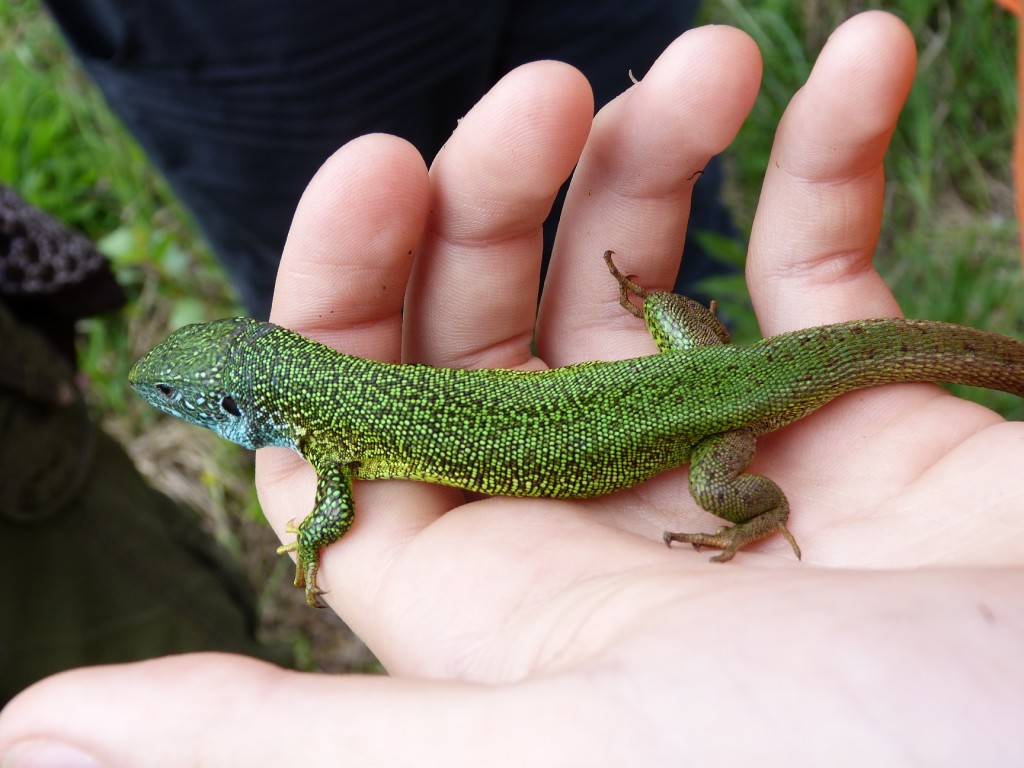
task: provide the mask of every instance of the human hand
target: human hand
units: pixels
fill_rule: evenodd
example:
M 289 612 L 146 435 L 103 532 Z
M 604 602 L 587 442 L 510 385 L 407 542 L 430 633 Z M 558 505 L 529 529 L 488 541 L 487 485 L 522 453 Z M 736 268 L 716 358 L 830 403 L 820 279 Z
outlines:
M 707 563 L 708 554 L 660 544 L 662 529 L 714 530 L 721 522 L 695 510 L 680 470 L 629 491 L 584 502 L 498 498 L 469 501 L 453 490 L 395 480 L 357 485 L 355 525 L 343 541 L 325 550 L 320 579 L 327 600 L 377 653 L 392 677 L 327 677 L 282 671 L 248 659 L 199 655 L 63 674 L 25 692 L 0 718 L 0 755 L 15 741 L 34 737 L 77 745 L 109 765 L 352 763 L 537 764 L 812 762 L 956 762 L 1022 754 L 1012 724 L 1021 721 L 1024 520 L 1020 514 L 1024 428 L 925 384 L 853 393 L 760 443 L 755 468 L 779 482 L 794 508 L 790 527 L 805 552 L 800 564 L 780 537 L 744 551 L 726 566 Z M 761 63 L 750 39 L 719 26 L 691 31 L 671 46 L 643 80 L 591 120 L 590 92 L 577 72 L 552 62 L 529 65 L 508 76 L 464 119 L 427 177 L 421 161 L 404 142 L 368 136 L 341 149 L 314 179 L 297 213 L 280 273 L 273 320 L 355 354 L 452 366 L 539 367 L 653 352 L 644 326 L 617 306 L 617 289 L 599 259 L 607 248 L 651 289 L 671 286 L 695 173 L 733 138 L 756 93 Z M 748 276 L 764 334 L 837 320 L 896 313 L 896 304 L 869 264 L 881 216 L 882 155 L 913 74 L 913 43 L 894 18 L 872 12 L 855 18 L 833 36 L 780 126 L 751 241 Z M 257 458 L 262 502 L 278 533 L 312 504 L 313 474 L 293 453 L 266 449 Z M 530 356 L 542 222 L 558 185 L 578 160 L 537 322 L 538 359 Z

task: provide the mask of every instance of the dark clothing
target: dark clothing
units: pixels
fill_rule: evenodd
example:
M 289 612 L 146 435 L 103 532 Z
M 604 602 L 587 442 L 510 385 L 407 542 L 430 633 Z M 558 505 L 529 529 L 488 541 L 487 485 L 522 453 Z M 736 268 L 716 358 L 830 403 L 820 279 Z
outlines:
M 71 369 L 36 332 L 14 321 L 0 300 L 0 386 L 0 541 L 4 554 L 0 559 L 0 706 L 32 682 L 59 671 L 88 664 L 123 662 L 186 651 L 213 650 L 248 654 L 287 663 L 289 656 L 261 644 L 256 638 L 255 597 L 236 563 L 201 529 L 196 515 L 147 485 L 121 447 L 90 420 L 87 407 L 75 391 Z
M 455 128 L 457 122 L 497 79 L 519 64 L 545 57 L 575 64 L 591 81 L 599 107 L 629 86 L 628 70 L 641 77 L 665 47 L 690 25 L 697 0 L 633 0 L 627 3 L 596 0 L 413 3 L 382 0 L 374 3 L 332 2 L 259 2 L 252 0 L 154 2 L 123 0 L 46 0 L 64 34 L 115 110 L 142 144 L 197 220 L 254 316 L 267 318 L 279 258 L 294 209 L 309 179 L 328 156 L 349 139 L 371 132 L 388 132 L 412 141 L 429 161 Z M 729 218 L 718 201 L 718 175 L 712 167 L 697 187 L 691 228 L 730 234 Z M 688 243 L 686 269 L 706 270 L 696 245 Z M 558 206 L 545 236 L 549 254 Z

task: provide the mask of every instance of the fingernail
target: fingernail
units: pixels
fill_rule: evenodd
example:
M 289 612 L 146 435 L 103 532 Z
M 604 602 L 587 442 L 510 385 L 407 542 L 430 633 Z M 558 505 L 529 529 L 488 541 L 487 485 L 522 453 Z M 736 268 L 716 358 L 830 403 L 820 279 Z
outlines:
M 60 742 L 48 740 L 33 740 L 16 744 L 0 759 L 0 768 L 101 768 L 101 764 L 96 758 L 76 747 Z

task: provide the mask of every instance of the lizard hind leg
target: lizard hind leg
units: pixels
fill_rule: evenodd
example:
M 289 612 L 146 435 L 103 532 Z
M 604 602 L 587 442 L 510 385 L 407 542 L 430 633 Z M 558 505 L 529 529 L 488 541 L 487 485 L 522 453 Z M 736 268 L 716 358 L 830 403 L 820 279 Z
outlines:
M 702 508 L 732 523 L 712 534 L 665 532 L 663 537 L 667 546 L 674 541 L 691 543 L 697 549 L 704 546 L 720 549 L 720 553 L 710 559 L 716 562 L 727 562 L 741 548 L 778 532 L 787 539 L 799 560 L 801 553 L 795 539 L 786 527 L 789 511 L 788 502 L 779 486 L 768 478 L 744 471 L 753 457 L 755 435 L 747 430 L 735 430 L 706 438 L 697 444 L 692 452 L 689 479 L 691 494 Z
M 671 292 L 649 291 L 635 282 L 632 275 L 627 276 L 620 272 L 612 260 L 614 254 L 611 250 L 604 252 L 604 259 L 611 273 L 619 284 L 619 304 L 637 317 L 643 319 L 660 352 L 684 350 L 700 346 L 711 346 L 730 343 L 729 331 L 716 315 L 716 302 L 707 307 L 692 299 Z M 643 301 L 643 309 L 639 308 L 629 300 L 630 292 Z

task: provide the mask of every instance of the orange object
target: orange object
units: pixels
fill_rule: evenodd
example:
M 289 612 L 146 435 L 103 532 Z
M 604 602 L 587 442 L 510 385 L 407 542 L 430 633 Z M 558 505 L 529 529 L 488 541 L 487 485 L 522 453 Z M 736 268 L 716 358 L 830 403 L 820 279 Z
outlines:
M 1021 228 L 1022 248 L 1022 262 L 1024 262 L 1024 124 L 1020 112 L 1022 102 L 1022 86 L 1024 86 L 1024 48 L 1021 44 L 1020 31 L 1018 31 L 1018 64 L 1017 68 L 1018 88 L 1018 114 L 1015 135 L 1013 163 L 1013 171 L 1016 194 L 1016 203 L 1018 223 Z M 1021 10 L 1021 0 L 996 0 L 1001 5 L 1018 16 L 1018 25 L 1020 24 Z

